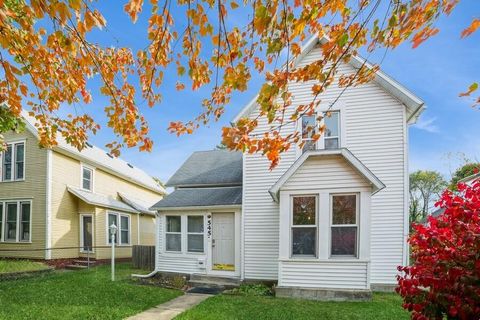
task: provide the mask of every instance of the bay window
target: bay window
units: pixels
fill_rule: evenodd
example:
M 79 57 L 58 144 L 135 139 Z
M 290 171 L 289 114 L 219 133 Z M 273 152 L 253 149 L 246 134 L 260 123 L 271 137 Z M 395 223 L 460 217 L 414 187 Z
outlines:
M 27 200 L 19 200 L 17 201 L 8 201 L 0 202 L 0 241 L 9 242 L 31 242 L 31 201 Z
M 292 223 L 291 230 L 292 246 L 291 248 L 292 256 L 311 256 L 315 257 L 317 254 L 317 219 L 316 215 L 317 209 L 317 196 L 294 196 L 292 199 Z
M 166 251 L 181 252 L 182 250 L 181 239 L 182 241 L 181 230 L 182 232 L 181 223 L 181 216 L 166 216 Z
M 356 194 L 339 194 L 331 196 L 331 220 L 332 218 L 331 227 L 331 256 L 346 256 L 355 257 L 357 256 L 358 230 L 358 198 Z
M 187 216 L 188 221 L 187 226 L 187 246 L 188 252 L 199 253 L 204 253 L 204 218 L 200 214 L 195 216 Z
M 7 143 L 6 149 L 0 154 L 2 163 L 1 168 L 1 177 L 0 177 L 2 181 L 12 181 L 23 180 L 25 175 L 25 142 L 16 142 L 14 143 Z

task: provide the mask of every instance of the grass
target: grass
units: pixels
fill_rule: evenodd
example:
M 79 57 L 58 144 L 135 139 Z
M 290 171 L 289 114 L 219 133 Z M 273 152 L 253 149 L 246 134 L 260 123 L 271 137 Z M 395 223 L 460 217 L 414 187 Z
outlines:
M 110 282 L 110 266 L 101 266 L 83 271 L 62 271 L 40 277 L 0 282 L 0 319 L 122 319 L 169 300 L 181 295 L 180 291 L 161 288 L 152 286 L 140 285 L 129 280 L 131 273 L 138 273 L 138 270 L 132 270 L 128 264 L 117 264 L 116 282 Z
M 273 319 L 277 320 L 286 319 L 296 319 L 294 320 L 307 319 L 337 320 L 346 319 L 410 319 L 409 314 L 402 309 L 400 297 L 392 293 L 375 293 L 371 302 L 321 302 L 291 299 L 256 296 L 247 296 L 219 295 L 208 299 L 196 307 L 185 312 L 174 319 L 179 320 L 187 320 L 200 319 L 204 320 L 229 319 Z
M 22 272 L 29 271 L 33 271 L 46 269 L 49 267 L 44 264 L 40 262 L 36 262 L 27 260 L 18 260 L 0 259 L 0 274 L 7 273 Z

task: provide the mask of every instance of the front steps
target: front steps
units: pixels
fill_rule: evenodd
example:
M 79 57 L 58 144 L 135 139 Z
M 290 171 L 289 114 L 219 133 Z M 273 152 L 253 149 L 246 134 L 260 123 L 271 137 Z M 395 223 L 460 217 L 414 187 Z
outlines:
M 187 291 L 193 293 L 201 293 L 214 294 L 222 292 L 226 290 L 237 288 L 240 286 L 241 281 L 237 278 L 231 278 L 215 276 L 210 276 L 198 274 L 192 274 L 188 283 L 188 285 L 193 288 Z
M 66 269 L 71 270 L 82 270 L 87 269 L 96 265 L 96 260 L 90 259 L 91 260 L 83 259 L 75 259 L 77 260 L 73 260 L 71 264 L 65 266 Z

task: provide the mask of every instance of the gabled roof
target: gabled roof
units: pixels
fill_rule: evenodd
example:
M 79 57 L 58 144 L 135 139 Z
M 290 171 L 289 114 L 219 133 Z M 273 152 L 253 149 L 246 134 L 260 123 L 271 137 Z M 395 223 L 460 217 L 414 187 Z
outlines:
M 210 151 L 204 151 L 194 152 L 182 165 L 167 182 L 166 186 L 170 187 L 213 186 L 229 186 L 242 184 L 242 153 L 223 150 L 214 150 Z
M 269 192 L 273 199 L 278 202 L 279 198 L 278 198 L 280 189 L 306 160 L 311 157 L 323 157 L 335 155 L 341 156 L 361 175 L 372 185 L 372 194 L 375 193 L 386 187 L 367 167 L 346 148 L 340 148 L 342 149 L 322 150 L 313 150 L 303 153 L 269 190 Z
M 132 197 L 119 192 L 118 193 L 118 194 L 122 201 L 124 202 L 139 212 L 144 214 L 155 215 L 155 211 L 153 211 L 149 209 L 151 205 L 152 204 L 147 204 L 145 201 L 138 199 Z
M 458 181 L 464 183 L 468 183 L 478 178 L 480 178 L 480 171 L 479 173 L 473 174 L 464 178 Z
M 166 193 L 165 189 L 156 182 L 152 177 L 142 170 L 134 166 L 119 158 L 111 156 L 104 150 L 93 145 L 87 146 L 81 151 L 67 143 L 63 137 L 59 136 L 57 138 L 57 145 L 52 149 L 58 152 L 85 162 L 93 166 L 98 167 L 105 171 L 160 194 L 164 194 Z M 38 132 L 35 126 L 36 120 L 24 110 L 22 112 L 22 116 L 25 120 L 27 129 L 38 138 Z
M 407 123 L 415 123 L 423 110 L 426 108 L 423 101 L 404 86 L 380 70 L 376 72 L 376 76 L 374 82 L 376 83 L 387 92 L 389 93 L 403 104 L 407 110 Z M 318 39 L 318 37 L 314 36 L 307 41 L 301 50 L 301 54 L 295 59 L 294 64 L 298 64 L 317 44 L 326 42 L 327 38 Z M 236 116 L 233 121 L 237 122 L 240 118 L 247 117 L 256 106 L 256 101 L 258 96 L 255 96 Z M 358 69 L 365 63 L 368 68 L 373 66 L 360 56 L 353 56 L 349 62 L 353 67 Z
M 242 186 L 235 186 L 233 187 L 198 188 L 183 188 L 177 189 L 156 204 L 150 209 L 155 210 L 172 210 L 193 207 L 206 207 L 229 206 L 240 206 L 242 203 Z
M 81 200 L 88 204 L 95 206 L 127 212 L 134 213 L 140 213 L 138 211 L 127 204 L 117 200 L 112 197 L 107 196 L 92 192 L 79 189 L 71 186 L 67 186 L 67 190 L 72 194 L 79 198 Z

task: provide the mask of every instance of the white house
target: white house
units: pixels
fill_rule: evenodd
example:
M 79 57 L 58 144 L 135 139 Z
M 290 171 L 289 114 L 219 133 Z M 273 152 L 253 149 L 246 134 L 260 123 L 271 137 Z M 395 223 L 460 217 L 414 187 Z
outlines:
M 408 125 L 414 123 L 425 106 L 422 101 L 390 77 L 379 71 L 374 81 L 361 86 L 348 88 L 334 106 L 330 117 L 325 117 L 326 133 L 315 145 L 303 150 L 296 146 L 283 154 L 279 165 L 270 172 L 268 159 L 260 154 L 243 154 L 225 151 L 195 152 L 168 181 L 167 186 L 175 187 L 175 191 L 156 204 L 158 233 L 156 271 L 181 273 L 195 275 L 230 277 L 246 281 L 277 281 L 277 295 L 319 298 L 366 297 L 373 290 L 392 289 L 396 282 L 397 266 L 408 264 L 408 248 L 406 242 L 408 231 Z M 294 112 L 295 106 L 312 101 L 311 87 L 312 83 L 292 83 L 290 89 L 293 95 L 292 107 L 287 112 Z M 296 62 L 300 66 L 322 58 L 317 39 L 311 39 Z M 343 90 L 333 84 L 321 97 L 322 103 L 316 112 L 323 113 Z M 314 121 L 315 117 L 304 117 L 296 123 L 292 123 L 282 128 L 284 135 L 297 130 Z M 351 74 L 364 62 L 356 56 L 350 63 L 341 65 L 341 72 Z M 257 117 L 258 110 L 254 100 L 235 117 Z M 266 118 L 260 118 L 255 134 L 268 130 Z

